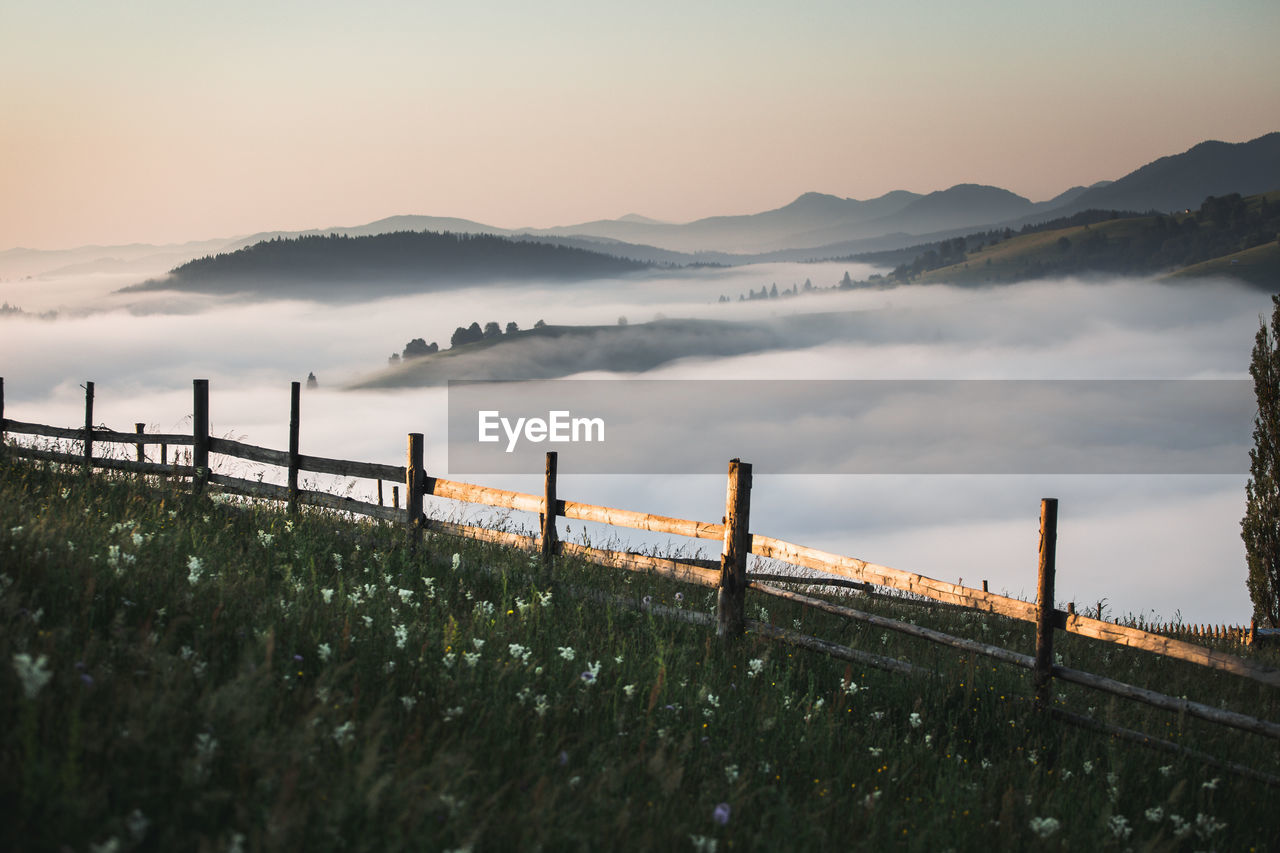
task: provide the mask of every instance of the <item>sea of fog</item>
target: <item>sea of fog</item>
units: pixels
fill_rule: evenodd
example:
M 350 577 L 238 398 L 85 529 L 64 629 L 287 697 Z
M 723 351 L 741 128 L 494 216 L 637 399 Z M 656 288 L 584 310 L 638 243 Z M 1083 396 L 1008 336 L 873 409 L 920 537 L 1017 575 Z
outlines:
M 1243 379 L 1260 315 L 1271 313 L 1268 294 L 1223 282 L 1170 285 L 1143 280 L 1049 281 L 990 289 L 919 285 L 738 302 L 738 295 L 764 287 L 831 286 L 848 271 L 856 280 L 876 270 L 853 264 L 772 265 L 665 272 L 612 281 L 494 286 L 344 305 L 113 292 L 136 278 L 89 276 L 0 282 L 0 299 L 31 313 L 0 315 L 0 365 L 7 417 L 67 426 L 83 423 L 83 381 L 96 382 L 95 421 L 119 430 L 188 431 L 193 377 L 210 380 L 212 433 L 277 448 L 286 448 L 290 383 L 315 373 L 320 387 L 303 394 L 301 440 L 303 453 L 402 464 L 407 432 L 426 434 L 428 470 L 447 476 L 446 388 L 345 392 L 342 387 L 378 370 L 413 337 L 446 345 L 454 328 L 477 322 L 575 324 L 642 323 L 659 316 L 738 320 L 790 314 L 860 311 L 872 321 L 857 338 L 728 358 L 681 359 L 644 374 L 648 379 Z M 1040 498 L 1059 497 L 1058 597 L 1090 611 L 1103 601 L 1108 615 L 1244 624 L 1250 617 L 1240 525 L 1246 475 L 757 475 L 752 495 L 752 528 L 757 532 L 940 578 L 1033 598 L 1035 588 Z M 575 475 L 572 450 L 560 449 L 560 494 L 563 498 L 712 521 L 723 514 L 725 480 L 719 476 Z M 617 530 L 618 542 L 693 551 L 698 544 Z M 533 473 L 470 480 L 538 493 L 542 477 Z M 606 534 L 569 522 L 569 537 Z M 371 496 L 371 484 L 343 484 L 354 496 Z M 582 377 L 609 378 L 584 362 Z M 705 429 L 715 430 L 715 411 L 707 411 Z M 791 412 L 764 412 L 784 423 Z M 56 310 L 53 320 L 33 315 Z

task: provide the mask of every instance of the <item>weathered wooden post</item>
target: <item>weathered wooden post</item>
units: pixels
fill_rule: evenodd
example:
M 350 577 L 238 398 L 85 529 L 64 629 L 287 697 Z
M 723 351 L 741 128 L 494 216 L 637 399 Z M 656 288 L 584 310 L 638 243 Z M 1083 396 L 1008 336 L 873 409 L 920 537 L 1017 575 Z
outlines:
M 717 610 L 717 636 L 728 639 L 738 637 L 744 630 L 744 613 L 747 557 L 750 551 L 749 517 L 751 480 L 751 465 L 736 458 L 729 462 L 724 536 Z
M 558 506 L 556 487 L 558 460 L 558 453 L 550 450 L 546 455 L 543 510 L 540 516 L 540 554 L 543 567 L 550 568 L 556 549 L 557 539 L 556 519 Z
M 136 460 L 139 462 L 145 462 L 145 445 L 144 441 L 140 440 L 136 442 Z M 145 423 L 135 423 L 135 433 L 140 436 L 145 435 Z
M 982 589 L 984 593 L 989 593 L 988 580 L 984 579 L 982 582 Z
M 290 513 L 296 513 L 298 508 L 299 449 L 300 417 L 300 382 L 291 382 L 291 394 L 289 432 L 288 471 L 288 508 Z
M 425 481 L 423 442 L 423 434 L 411 433 L 408 437 L 408 454 L 406 480 L 406 499 L 407 521 L 411 536 L 412 545 L 416 548 L 421 539 L 423 508 L 423 496 Z
M 1047 498 L 1042 500 L 1039 557 L 1039 571 L 1037 595 L 1037 619 L 1034 679 L 1037 708 L 1047 709 L 1051 703 L 1052 693 L 1051 685 L 1053 662 L 1054 594 L 1056 563 L 1056 549 L 1057 499 Z
M 399 493 L 399 485 L 392 487 L 393 508 L 397 510 L 400 508 Z
M 92 442 L 94 387 L 94 382 L 88 380 L 85 384 L 85 421 L 83 447 L 84 465 L 84 472 L 86 476 L 90 475 L 92 468 Z
M 383 487 L 383 484 L 381 480 L 377 480 L 377 493 L 378 503 L 379 507 L 384 506 Z
M 208 380 L 197 379 L 193 381 L 193 443 L 192 460 L 194 468 L 193 491 L 197 494 L 202 494 L 209 479 L 209 415 Z

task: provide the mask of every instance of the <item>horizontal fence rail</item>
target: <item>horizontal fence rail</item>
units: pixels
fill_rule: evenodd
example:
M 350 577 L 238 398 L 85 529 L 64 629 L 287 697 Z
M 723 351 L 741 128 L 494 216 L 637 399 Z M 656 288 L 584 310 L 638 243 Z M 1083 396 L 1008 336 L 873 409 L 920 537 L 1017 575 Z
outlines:
M 1168 635 L 1247 641 L 1265 632 L 1239 628 L 1214 630 L 1180 626 L 1131 627 L 1053 608 L 1053 544 L 1056 537 L 1056 501 L 1046 500 L 1042 507 L 1041 584 L 1037 602 L 1024 601 L 950 582 L 749 532 L 750 465 L 733 460 L 730 464 L 730 496 L 721 523 L 696 521 L 559 499 L 556 494 L 556 453 L 549 453 L 543 496 L 459 482 L 426 474 L 421 463 L 422 436 L 410 435 L 408 466 L 399 466 L 306 455 L 299 452 L 299 382 L 292 385 L 289 451 L 283 451 L 208 435 L 208 382 L 196 379 L 192 434 L 145 433 L 141 423 L 133 434 L 92 426 L 93 383 L 86 383 L 86 427 L 64 428 L 4 418 L 3 378 L 0 378 L 0 440 L 8 433 L 82 442 L 82 453 L 5 443 L 4 448 L 12 456 L 70 465 L 187 479 L 198 492 L 206 483 L 226 493 L 344 512 L 408 526 L 415 534 L 440 533 L 517 548 L 542 557 L 566 556 L 617 569 L 650 573 L 720 591 L 718 616 L 700 620 L 727 638 L 746 630 L 850 660 L 867 662 L 869 654 L 743 618 L 742 592 L 746 589 L 994 659 L 1036 673 L 1037 702 L 1044 705 L 1052 678 L 1279 740 L 1280 725 L 1052 663 L 1052 634 L 1056 630 L 1168 657 L 1280 687 L 1280 669 Z M 1037 654 L 1033 656 L 862 611 L 780 587 L 776 583 L 839 586 L 869 595 L 880 589 L 897 591 L 885 598 L 910 604 L 934 604 L 996 615 L 1037 625 Z M 724 543 L 720 560 L 677 559 L 559 541 L 554 520 L 560 517 Z M 428 518 L 422 512 L 424 496 L 537 514 L 541 520 L 537 536 Z M 299 471 L 378 481 L 378 504 L 297 486 Z M 210 472 L 207 459 L 210 453 L 287 469 L 289 485 L 285 486 Z M 746 572 L 747 554 L 810 570 L 815 576 Z M 102 442 L 135 446 L 137 461 L 93 455 L 93 446 Z M 406 504 L 388 507 L 382 504 L 382 481 L 404 484 Z M 168 446 L 192 447 L 191 464 L 169 464 L 165 456 Z M 144 447 L 159 444 L 162 462 L 145 462 Z M 921 671 L 903 662 L 875 664 L 893 671 Z

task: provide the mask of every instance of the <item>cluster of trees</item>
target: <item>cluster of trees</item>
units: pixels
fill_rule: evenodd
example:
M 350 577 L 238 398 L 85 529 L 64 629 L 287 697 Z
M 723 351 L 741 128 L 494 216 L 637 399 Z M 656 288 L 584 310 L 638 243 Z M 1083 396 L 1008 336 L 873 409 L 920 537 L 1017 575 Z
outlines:
M 513 321 L 507 323 L 504 330 L 497 321 L 490 321 L 482 328 L 478 322 L 473 322 L 468 327 L 457 326 L 450 339 L 450 346 L 454 348 L 477 342 L 514 334 L 520 331 L 517 323 Z M 388 360 L 394 366 L 404 360 L 438 353 L 440 348 L 437 342 L 427 343 L 424 338 L 415 338 L 407 343 L 402 353 L 393 353 Z M 543 328 L 547 325 L 544 320 L 538 320 L 534 326 L 535 330 Z
M 769 288 L 762 286 L 760 292 L 748 291 L 739 295 L 738 302 L 794 297 L 802 293 L 809 293 L 816 289 L 810 280 L 806 279 L 802 288 L 799 284 L 794 284 L 789 288 L 779 291 L 776 282 Z M 718 299 L 718 303 L 728 303 L 734 301 L 722 294 Z M 849 276 L 846 271 L 844 280 L 848 282 Z

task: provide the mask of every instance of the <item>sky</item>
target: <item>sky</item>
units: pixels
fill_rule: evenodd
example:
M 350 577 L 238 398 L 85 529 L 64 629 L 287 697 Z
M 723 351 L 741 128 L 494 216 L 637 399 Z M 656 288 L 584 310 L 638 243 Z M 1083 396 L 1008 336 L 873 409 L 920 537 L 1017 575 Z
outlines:
M 637 213 L 674 222 L 777 208 L 809 190 L 865 200 L 895 189 L 928 192 L 965 182 L 999 185 L 1039 202 L 1075 185 L 1113 178 L 1207 139 L 1243 142 L 1279 128 L 1280 5 L 1270 0 L 1179 0 L 1037 4 L 992 0 L 889 3 L 757 0 L 625 3 L 493 0 L 483 4 L 420 2 L 222 2 L 213 6 L 149 0 L 124 3 L 0 0 L 0 249 L 180 242 L 284 230 L 356 225 L 396 214 L 458 216 L 501 227 L 546 227 Z

